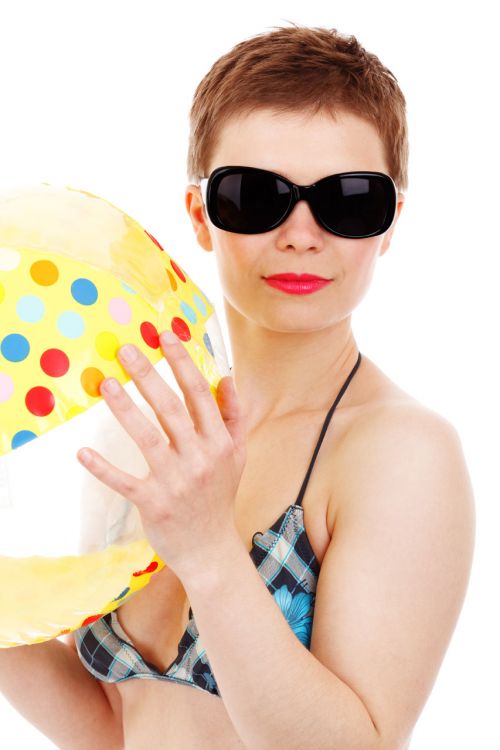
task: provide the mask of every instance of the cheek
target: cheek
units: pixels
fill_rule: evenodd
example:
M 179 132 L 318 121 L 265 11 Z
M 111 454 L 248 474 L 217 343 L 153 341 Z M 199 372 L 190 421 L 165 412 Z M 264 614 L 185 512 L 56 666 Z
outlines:
M 380 237 L 362 239 L 360 240 L 347 240 L 346 245 L 341 254 L 340 268 L 341 274 L 341 281 L 349 287 L 358 291 L 364 291 L 368 287 L 373 275 L 381 244 Z
M 213 247 L 217 269 L 217 273 L 221 288 L 225 296 L 232 298 L 233 294 L 231 290 L 242 285 L 241 283 L 246 272 L 242 257 L 242 248 L 229 237 L 219 237 L 214 240 Z
M 241 235 L 216 230 L 217 234 L 213 237 L 213 244 L 216 255 L 219 273 L 222 278 L 228 281 L 235 279 L 240 281 L 244 278 L 258 277 L 265 274 L 265 269 L 261 267 L 264 254 L 261 247 L 262 243 L 261 238 Z

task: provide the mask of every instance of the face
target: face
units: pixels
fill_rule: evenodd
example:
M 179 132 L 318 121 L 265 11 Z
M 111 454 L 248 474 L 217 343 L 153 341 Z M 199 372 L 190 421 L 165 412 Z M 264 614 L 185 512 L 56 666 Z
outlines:
M 283 332 L 318 330 L 335 324 L 347 317 L 358 305 L 368 289 L 377 259 L 388 247 L 405 197 L 399 192 L 396 215 L 392 225 L 384 234 L 364 239 L 349 239 L 335 236 L 317 223 L 306 201 L 298 201 L 286 221 L 271 231 L 252 236 L 227 232 L 214 226 L 204 211 L 199 186 L 189 185 L 186 191 L 186 204 L 198 242 L 206 251 L 214 251 L 228 313 L 272 330 Z M 219 166 L 242 165 L 263 168 L 277 173 L 300 185 L 309 185 L 328 175 L 353 170 L 388 172 L 381 139 L 371 124 L 348 112 L 335 120 L 325 113 L 314 115 L 277 114 L 268 109 L 231 119 L 223 129 L 206 176 Z M 286 272 L 299 274 L 306 273 L 332 279 L 331 283 L 310 294 L 292 295 L 268 285 L 263 277 Z

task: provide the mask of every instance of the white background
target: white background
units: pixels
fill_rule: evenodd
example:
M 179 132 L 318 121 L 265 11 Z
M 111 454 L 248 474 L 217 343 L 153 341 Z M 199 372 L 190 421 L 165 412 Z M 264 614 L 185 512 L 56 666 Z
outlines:
M 410 140 L 409 190 L 389 251 L 380 259 L 369 293 L 352 318 L 358 347 L 401 387 L 451 421 L 459 431 L 474 486 L 477 506 L 476 552 L 467 599 L 435 686 L 415 729 L 410 750 L 487 749 L 500 747 L 500 731 L 497 720 L 500 624 L 498 613 L 499 572 L 498 387 L 497 345 L 499 248 L 498 63 L 496 30 L 490 3 L 430 2 L 321 2 L 316 1 L 171 3 L 148 0 L 40 1 L 13 0 L 0 3 L 0 189 L 44 182 L 93 191 L 132 215 L 157 237 L 215 303 L 226 336 L 222 305 L 213 257 L 197 246 L 184 204 L 189 107 L 196 86 L 217 58 L 243 39 L 289 22 L 337 29 L 345 34 L 353 34 L 395 74 L 407 100 Z M 44 750 L 54 747 L 0 696 L 1 746 Z

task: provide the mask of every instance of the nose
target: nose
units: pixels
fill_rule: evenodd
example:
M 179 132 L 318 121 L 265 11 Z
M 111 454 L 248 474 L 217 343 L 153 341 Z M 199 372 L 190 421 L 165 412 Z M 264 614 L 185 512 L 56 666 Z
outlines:
M 298 248 L 302 247 L 306 248 L 323 246 L 324 240 L 324 230 L 317 221 L 308 202 L 303 198 L 299 198 L 286 219 L 278 228 L 279 234 L 279 245 L 284 243 L 288 246 L 292 245 Z

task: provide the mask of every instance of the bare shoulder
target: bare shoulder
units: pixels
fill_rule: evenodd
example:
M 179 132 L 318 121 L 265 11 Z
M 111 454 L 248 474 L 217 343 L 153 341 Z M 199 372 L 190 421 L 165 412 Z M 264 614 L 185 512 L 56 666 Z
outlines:
M 353 409 L 353 414 L 332 458 L 332 474 L 331 481 L 332 501 L 329 508 L 329 530 L 333 528 L 339 513 L 355 513 L 357 508 L 364 513 L 364 504 L 374 507 L 396 492 L 404 503 L 403 497 L 410 497 L 410 490 L 417 491 L 419 495 L 432 493 L 436 501 L 453 503 L 455 513 L 462 505 L 463 512 L 470 517 L 473 513 L 473 492 L 460 437 L 454 425 L 442 415 L 424 405 L 400 388 L 366 357 L 364 379 L 362 386 L 363 396 Z
M 410 397 L 406 398 L 386 398 L 379 403 L 374 403 L 353 422 L 344 442 L 345 450 L 354 453 L 362 447 L 366 449 L 367 440 L 371 447 L 368 457 L 376 451 L 380 454 L 385 453 L 389 458 L 396 450 L 399 454 L 408 450 L 413 458 L 427 454 L 433 446 L 442 448 L 436 458 L 445 456 L 445 449 L 454 452 L 455 458 L 464 457 L 460 437 L 454 425 L 442 415 Z
M 318 582 L 311 646 L 312 654 L 359 695 L 387 747 L 404 748 L 432 688 L 456 624 L 466 592 L 473 553 L 475 526 L 473 493 L 459 435 L 450 422 L 397 389 L 382 387 L 370 392 L 371 399 L 351 401 L 352 418 L 332 454 L 330 465 L 334 513 L 330 542 L 324 556 Z
M 340 513 L 366 512 L 366 503 L 373 507 L 396 492 L 401 504 L 415 492 L 421 497 L 427 493 L 429 503 L 451 504 L 452 513 L 462 512 L 465 518 L 474 525 L 474 504 L 473 491 L 460 436 L 453 424 L 442 415 L 424 405 L 396 385 L 370 362 L 375 384 L 369 398 L 353 419 L 336 449 L 334 487 L 335 501 L 332 505 L 331 529 Z
M 377 466 L 384 467 L 392 466 L 392 472 L 401 476 L 404 466 L 414 469 L 407 475 L 409 479 L 418 469 L 425 469 L 425 476 L 432 478 L 440 474 L 462 480 L 468 479 L 465 457 L 460 437 L 455 427 L 445 417 L 416 402 L 397 402 L 383 405 L 371 411 L 355 424 L 345 443 L 346 451 L 362 460 L 368 471 L 376 471 Z M 420 473 L 420 480 L 425 482 L 425 477 Z M 362 477 L 363 473 L 358 471 L 358 476 Z

